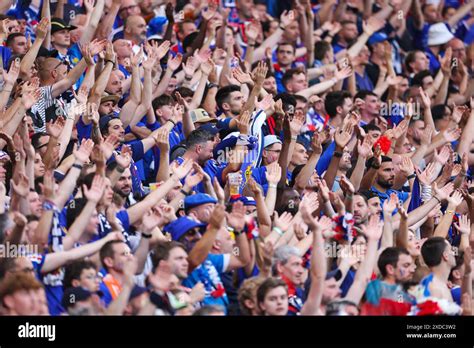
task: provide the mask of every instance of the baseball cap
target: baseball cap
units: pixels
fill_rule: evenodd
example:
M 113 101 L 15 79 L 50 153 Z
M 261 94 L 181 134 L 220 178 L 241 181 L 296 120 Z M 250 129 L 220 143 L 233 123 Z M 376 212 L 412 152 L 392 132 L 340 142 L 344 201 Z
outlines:
M 66 23 L 63 19 L 55 17 L 51 19 L 51 34 L 52 34 L 58 31 L 65 30 L 63 29 L 69 30 L 73 30 L 77 28 L 76 26 L 66 24 Z
M 264 148 L 265 148 L 272 145 L 276 143 L 282 144 L 282 141 L 275 135 L 268 135 L 264 137 Z
M 336 281 L 339 281 L 342 277 L 342 272 L 338 269 L 336 269 L 331 271 L 326 274 L 326 278 L 324 279 L 328 280 L 332 278 L 335 278 Z
M 198 193 L 190 196 L 187 196 L 184 200 L 184 205 L 185 211 L 198 206 L 201 205 L 211 203 L 217 203 L 217 199 L 216 199 L 208 194 L 202 193 Z
M 152 36 L 162 36 L 159 34 L 163 34 L 163 27 L 167 22 L 167 18 L 162 16 L 157 16 L 150 20 L 148 24 L 147 36 L 149 36 L 148 40 L 153 39 Z M 162 37 L 159 38 L 162 39 Z
M 450 31 L 444 22 L 440 22 L 430 26 L 428 33 L 428 46 L 432 46 L 441 45 L 445 44 L 455 37 L 454 36 Z
M 189 111 L 190 115 L 190 116 L 193 123 L 200 123 L 213 122 L 217 122 L 217 119 L 210 117 L 208 113 L 205 109 L 200 108 Z
M 186 217 L 181 217 L 170 223 L 163 228 L 163 231 L 171 234 L 173 240 L 178 240 L 191 229 L 198 227 L 202 229 L 207 225 Z
M 84 301 L 88 299 L 92 296 L 91 292 L 81 287 L 72 287 L 65 290 L 63 295 L 62 302 L 63 307 L 67 309 L 68 308 L 72 306 L 78 302 Z
M 106 116 L 102 116 L 99 121 L 99 127 L 102 134 L 107 130 L 109 122 L 114 119 L 119 119 L 119 117 L 114 115 L 104 115 Z
M 208 132 L 209 133 L 214 136 L 218 134 L 219 134 L 219 129 L 213 124 L 207 123 L 209 124 L 204 124 L 198 128 L 201 130 L 204 130 Z
M 388 40 L 388 36 L 383 32 L 376 32 L 369 38 L 368 43 L 370 45 L 374 45 L 381 42 Z

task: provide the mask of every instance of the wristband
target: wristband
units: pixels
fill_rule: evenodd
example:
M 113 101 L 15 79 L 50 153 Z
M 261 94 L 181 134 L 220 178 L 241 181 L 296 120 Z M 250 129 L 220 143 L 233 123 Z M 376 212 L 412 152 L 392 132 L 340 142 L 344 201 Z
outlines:
M 407 180 L 410 180 L 415 178 L 416 176 L 416 174 L 412 173 L 414 174 L 412 174 L 408 176 L 407 175 Z
M 271 188 L 275 188 L 276 190 L 277 186 L 276 184 L 269 184 L 268 187 Z
M 112 60 L 106 59 L 105 62 L 108 63 L 110 62 L 111 63 L 114 65 L 115 64 Z
M 185 76 L 185 80 L 189 81 L 192 80 L 192 75 L 191 77 Z
M 152 238 L 152 234 L 151 233 L 149 234 L 141 233 L 141 237 L 146 239 L 150 239 Z
M 297 139 L 297 136 L 291 136 L 291 140 L 294 141 L 298 140 Z
M 333 154 L 333 156 L 337 158 L 341 158 L 343 155 L 343 153 L 341 152 L 335 151 Z
M 282 26 L 280 24 L 279 28 L 284 31 L 287 30 Z
M 166 121 L 172 123 L 175 127 L 176 125 L 176 124 L 173 120 L 169 119 L 171 120 Z
M 217 84 L 211 83 L 210 82 L 207 86 L 208 89 L 215 88 L 219 88 Z
M 440 203 L 441 203 L 441 200 L 435 196 L 432 197 L 435 199 Z
M 279 228 L 275 226 L 274 228 L 273 226 L 273 230 L 279 234 L 281 236 L 283 235 L 283 231 Z
M 71 166 L 74 168 L 78 168 L 77 169 L 81 170 L 83 169 L 83 165 L 75 163 Z
M 256 45 L 254 44 L 247 44 L 248 47 L 256 47 Z
M 455 212 L 451 210 L 447 210 L 446 213 L 449 214 L 453 215 L 454 213 Z

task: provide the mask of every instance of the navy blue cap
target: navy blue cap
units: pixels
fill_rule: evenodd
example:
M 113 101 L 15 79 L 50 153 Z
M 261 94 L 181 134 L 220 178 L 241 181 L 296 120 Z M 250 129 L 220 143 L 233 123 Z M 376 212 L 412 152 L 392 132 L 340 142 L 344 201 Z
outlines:
M 245 206 L 256 206 L 256 202 L 254 198 L 253 197 L 239 196 L 234 196 L 236 197 L 231 197 L 230 202 L 231 203 L 238 202 L 236 201 L 241 201 L 244 205 Z
M 369 38 L 368 43 L 369 45 L 373 45 L 384 41 L 388 40 L 388 35 L 383 32 L 376 32 Z
M 187 196 L 184 200 L 184 207 L 185 211 L 197 206 L 209 203 L 217 203 L 217 199 L 216 199 L 208 194 L 200 193 L 195 194 L 190 196 Z
M 106 115 L 101 117 L 99 120 L 99 127 L 102 134 L 107 130 L 109 122 L 114 119 L 119 119 L 119 117 L 113 114 L 109 114 L 111 115 Z
M 176 220 L 170 223 L 163 228 L 163 231 L 171 234 L 173 240 L 177 241 L 186 233 L 190 230 L 194 228 L 198 227 L 202 229 L 206 226 L 206 224 L 198 222 L 187 217 L 181 217 Z
M 339 281 L 342 277 L 342 272 L 338 269 L 334 269 L 326 274 L 326 278 L 324 279 L 328 280 L 332 278 L 335 278 L 336 281 Z
M 67 309 L 67 308 L 72 306 L 78 302 L 84 301 L 88 299 L 92 296 L 92 293 L 82 287 L 72 287 L 65 290 L 63 295 L 62 302 L 63 307 Z
M 197 129 L 208 131 L 207 132 L 214 136 L 219 133 L 219 129 L 213 124 L 211 123 L 207 123 L 202 125 Z

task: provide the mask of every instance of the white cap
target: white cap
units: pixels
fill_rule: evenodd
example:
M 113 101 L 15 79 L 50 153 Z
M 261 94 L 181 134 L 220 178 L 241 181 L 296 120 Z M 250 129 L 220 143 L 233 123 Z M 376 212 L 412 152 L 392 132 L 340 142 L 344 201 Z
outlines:
M 432 46 L 441 45 L 445 44 L 454 38 L 454 35 L 450 32 L 448 28 L 444 22 L 439 22 L 441 23 L 437 23 L 430 26 L 428 34 L 428 46 Z
M 282 144 L 281 140 L 275 135 L 268 135 L 264 137 L 264 148 L 265 148 L 272 145 L 276 143 Z

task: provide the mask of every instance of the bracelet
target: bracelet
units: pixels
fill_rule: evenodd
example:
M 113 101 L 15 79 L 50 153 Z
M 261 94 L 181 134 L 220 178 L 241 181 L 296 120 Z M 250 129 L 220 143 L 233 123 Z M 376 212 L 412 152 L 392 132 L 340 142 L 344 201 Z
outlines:
M 109 63 L 109 62 L 113 64 L 114 65 L 115 64 L 114 61 L 108 59 L 104 61 L 107 63 Z
M 279 229 L 281 228 L 275 226 L 274 228 L 273 226 L 273 230 L 279 234 L 281 237 L 283 234 L 283 233 L 282 229 Z
M 256 44 L 247 44 L 248 47 L 256 47 Z
M 284 31 L 287 30 L 282 26 L 280 24 L 279 28 Z
M 334 157 L 341 158 L 343 155 L 343 153 L 341 152 L 335 151 L 333 154 Z
M 173 124 L 175 127 L 176 125 L 176 123 L 172 120 L 171 119 L 166 121 L 169 122 Z
M 268 187 L 271 188 L 275 188 L 276 190 L 277 186 L 276 184 L 269 184 Z
M 145 239 L 150 239 L 152 238 L 152 234 L 151 233 L 149 234 L 141 233 L 141 237 Z
M 185 76 L 185 80 L 189 81 L 192 80 L 192 75 L 191 77 Z
M 219 88 L 217 84 L 211 83 L 210 82 L 207 86 L 208 89 L 215 88 Z
M 78 168 L 77 169 L 81 170 L 83 169 L 83 165 L 75 163 L 71 166 L 74 168 Z
M 297 136 L 291 136 L 291 140 L 296 141 L 297 140 Z
M 183 189 L 180 190 L 180 191 L 183 195 L 188 196 L 192 193 L 191 192 L 187 192 Z
M 447 214 L 452 214 L 450 215 L 454 214 L 454 211 L 450 210 L 449 210 L 446 211 Z
M 414 174 L 409 174 L 411 175 L 407 176 L 407 180 L 410 180 L 415 178 L 416 176 L 416 174 L 412 173 Z
M 441 200 L 435 196 L 432 197 L 435 199 L 440 203 L 441 203 Z

